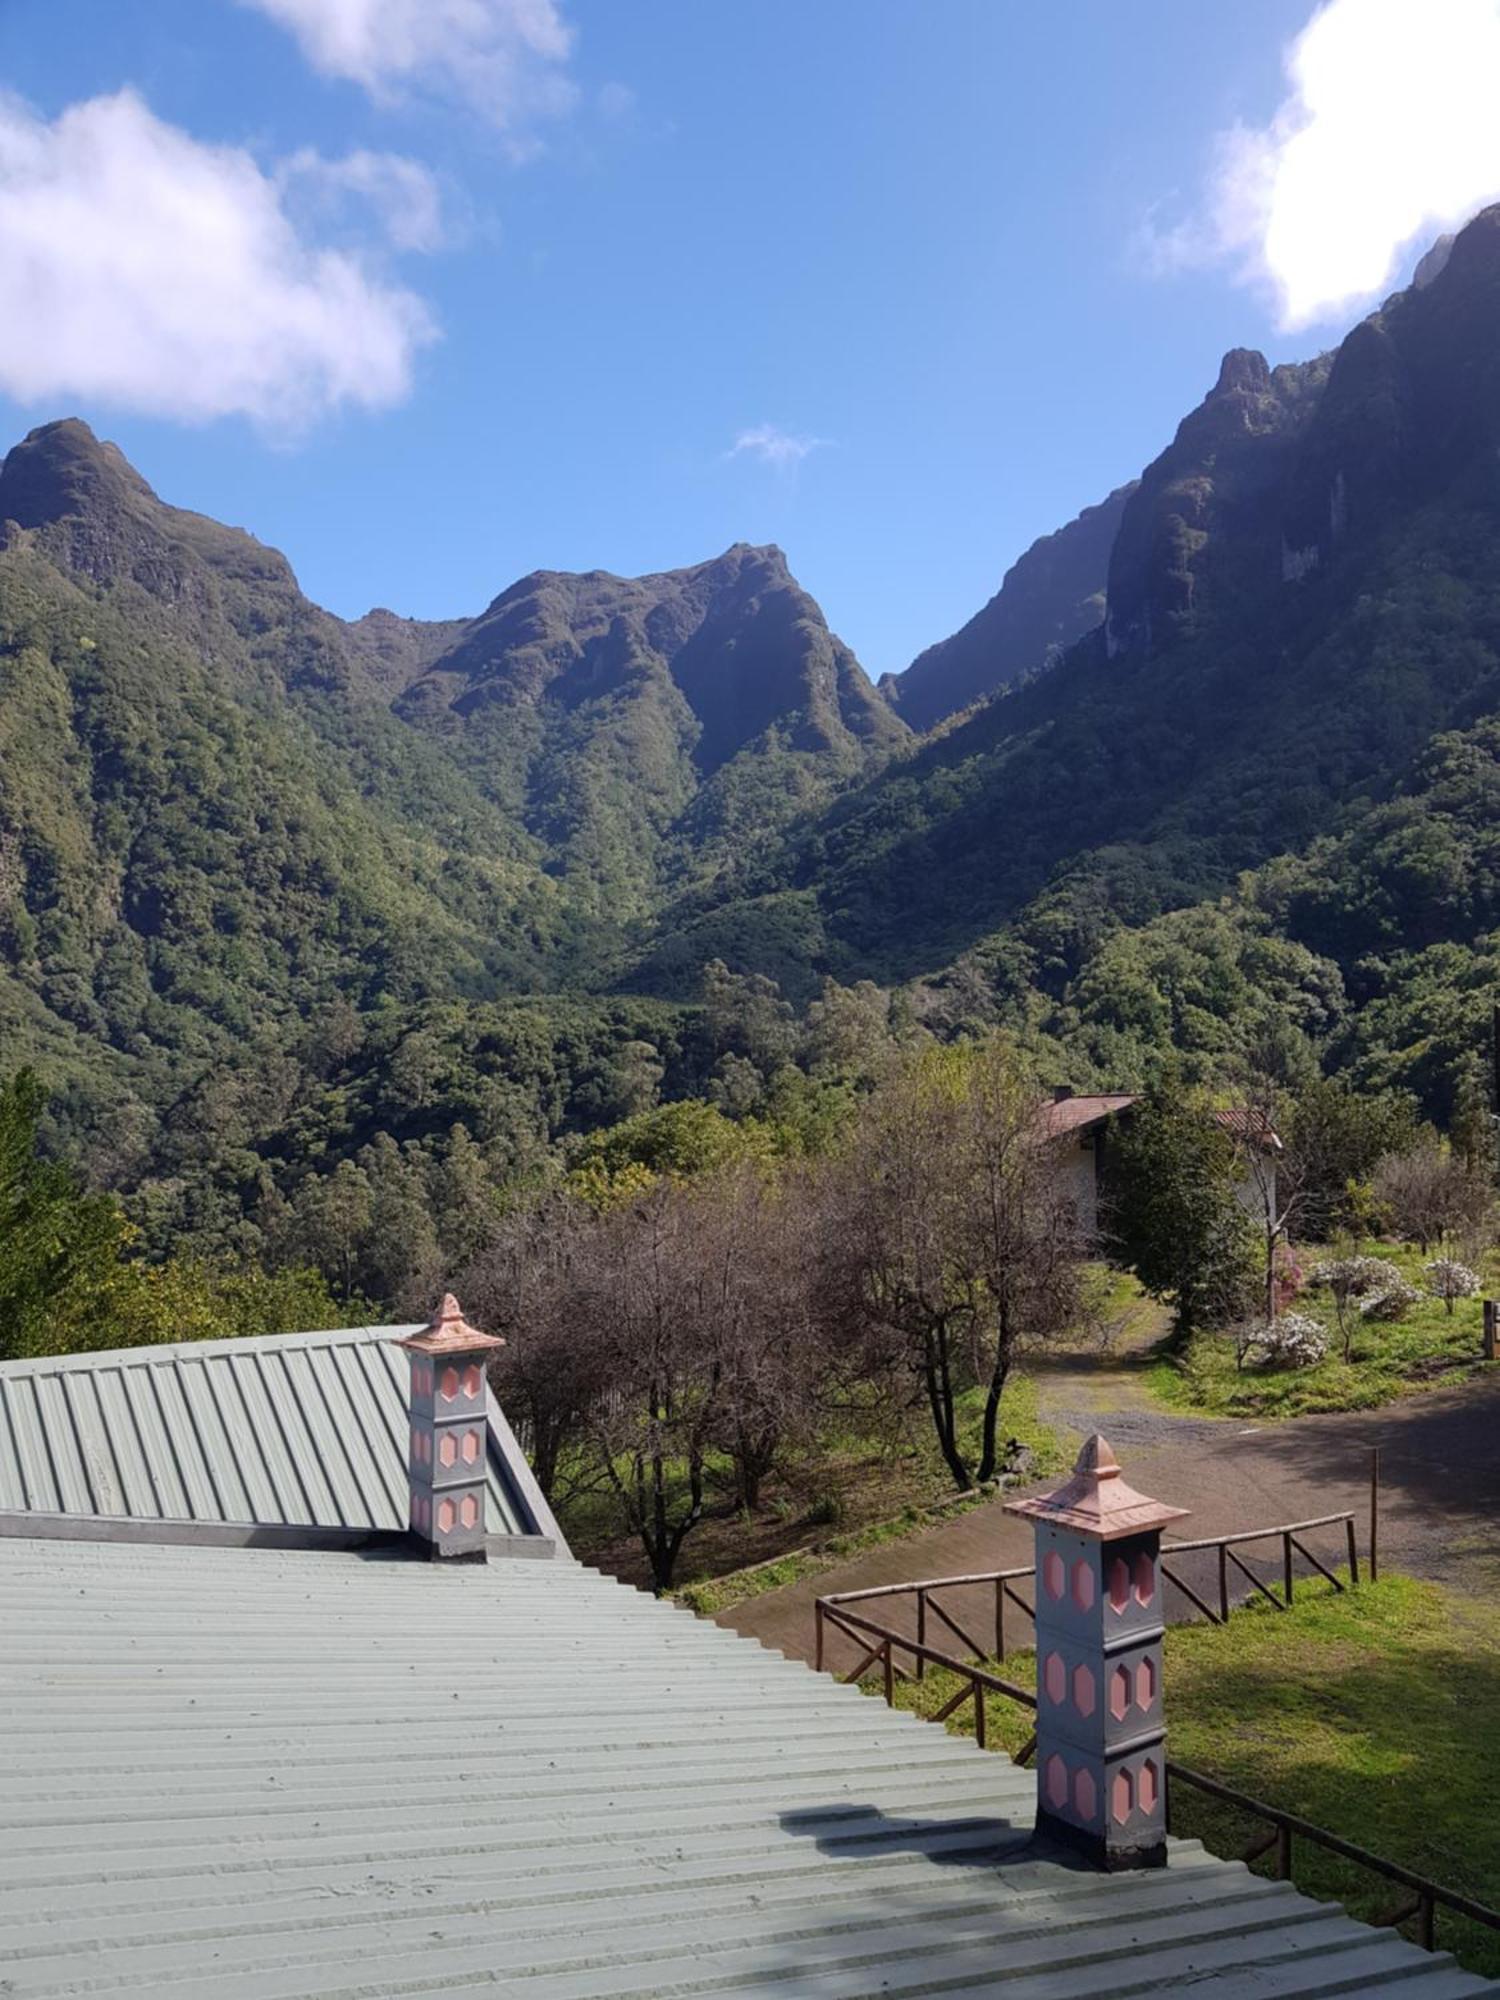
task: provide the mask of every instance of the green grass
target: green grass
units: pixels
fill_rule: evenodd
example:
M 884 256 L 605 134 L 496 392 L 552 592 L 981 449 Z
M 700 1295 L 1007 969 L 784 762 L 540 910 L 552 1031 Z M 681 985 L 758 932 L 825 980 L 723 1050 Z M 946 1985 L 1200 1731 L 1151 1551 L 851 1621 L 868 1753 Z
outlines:
M 1175 1760 L 1278 1806 L 1482 1902 L 1496 1903 L 1500 1856 L 1500 1610 L 1493 1601 L 1459 1597 L 1428 1584 L 1396 1575 L 1339 1597 L 1325 1584 L 1306 1584 L 1290 1613 L 1257 1603 L 1235 1613 L 1225 1627 L 1187 1626 L 1168 1630 L 1164 1670 L 1170 1753 Z M 1356 1917 L 1376 1922 L 1403 1897 L 1399 1888 L 1299 1841 L 1294 1848 L 1294 1880 L 1312 1896 L 1339 1899 Z M 1264 1826 L 1179 1785 L 1173 1796 L 1173 1830 L 1227 1856 L 1239 1855 Z M 1440 1912 L 1437 1941 L 1475 1971 L 1500 1977 L 1500 1933 Z M 987 1704 L 989 1742 L 1014 1752 L 1031 1732 L 1030 1713 L 994 1695 Z M 932 1671 L 924 1682 L 898 1684 L 898 1704 L 930 1716 L 959 1688 L 957 1677 Z M 1025 1686 L 1034 1685 L 1034 1660 L 1018 1654 L 993 1670 Z M 959 1734 L 973 1734 L 969 1705 L 945 1725 Z
M 1236 1367 L 1232 1341 L 1226 1334 L 1203 1333 L 1194 1337 L 1181 1357 L 1157 1362 L 1145 1377 L 1154 1394 L 1175 1410 L 1224 1416 L 1275 1418 L 1376 1408 L 1415 1389 L 1460 1381 L 1481 1368 L 1482 1311 L 1480 1298 L 1457 1301 L 1451 1317 L 1440 1300 L 1424 1298 L 1402 1321 L 1388 1326 L 1369 1320 L 1355 1322 L 1351 1359 L 1345 1363 L 1332 1300 L 1326 1288 L 1307 1287 L 1291 1309 L 1317 1318 L 1329 1329 L 1329 1359 L 1311 1369 Z M 1413 1284 L 1422 1286 L 1422 1266 L 1438 1252 L 1421 1253 L 1412 1245 L 1381 1243 L 1370 1252 L 1396 1265 Z M 1325 1255 L 1313 1245 L 1300 1254 L 1308 1271 Z
M 744 1570 L 733 1571 L 689 1585 L 674 1593 L 676 1601 L 704 1616 L 712 1616 L 734 1605 L 838 1566 L 848 1558 L 870 1548 L 897 1541 L 938 1520 L 953 1518 L 987 1502 L 997 1489 L 994 1481 L 980 1490 L 926 1507 L 911 1504 L 895 1515 Z

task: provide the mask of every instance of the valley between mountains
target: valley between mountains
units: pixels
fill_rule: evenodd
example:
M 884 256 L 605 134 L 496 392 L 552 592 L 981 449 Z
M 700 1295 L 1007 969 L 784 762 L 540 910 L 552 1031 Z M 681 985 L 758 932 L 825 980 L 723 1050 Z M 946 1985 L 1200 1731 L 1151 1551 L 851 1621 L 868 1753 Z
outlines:
M 126 1198 L 146 1246 L 257 1255 L 351 1163 L 435 1220 L 656 1107 L 694 1100 L 728 1121 L 779 1121 L 808 1145 L 888 1044 L 1003 1029 L 1043 1075 L 1112 1090 L 1211 1075 L 1232 1046 L 1274 1047 L 1286 1073 L 1403 1090 L 1445 1123 L 1475 1090 L 1500 958 L 1500 208 L 1483 212 L 1332 352 L 1283 368 L 1237 349 L 1154 462 L 1022 555 L 968 624 L 876 687 L 775 547 L 744 546 L 657 576 L 535 572 L 474 614 L 425 623 L 382 609 L 343 623 L 306 599 L 287 560 L 248 534 L 168 504 L 80 421 L 47 423 L 11 449 L 0 472 L 0 1028 L 7 1070 L 33 1065 L 50 1091 L 44 1138 Z M 374 1261 L 354 1275 L 373 1296 L 396 1297 L 404 1276 Z

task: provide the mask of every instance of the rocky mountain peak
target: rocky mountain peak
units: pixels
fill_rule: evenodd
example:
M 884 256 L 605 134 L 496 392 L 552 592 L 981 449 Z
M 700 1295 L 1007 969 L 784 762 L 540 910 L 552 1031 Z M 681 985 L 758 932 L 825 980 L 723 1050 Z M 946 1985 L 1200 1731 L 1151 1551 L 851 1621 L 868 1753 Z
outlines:
M 1238 391 L 1261 394 L 1271 389 L 1271 371 L 1265 356 L 1258 350 L 1234 347 L 1223 356 L 1216 384 L 1210 394 L 1215 398 Z
M 37 427 L 11 449 L 0 466 L 0 521 L 12 521 L 22 528 L 37 528 L 71 517 L 118 509 L 132 501 L 155 503 L 151 489 L 114 444 L 101 441 L 84 421 L 71 417 Z
M 205 608 L 214 594 L 210 574 L 254 588 L 296 588 L 286 560 L 243 531 L 164 503 L 114 443 L 99 439 L 86 422 L 70 417 L 35 428 L 0 463 L 0 547 L 15 529 L 32 533 L 42 551 L 61 567 L 105 586 L 128 581 L 172 602 L 194 602 Z

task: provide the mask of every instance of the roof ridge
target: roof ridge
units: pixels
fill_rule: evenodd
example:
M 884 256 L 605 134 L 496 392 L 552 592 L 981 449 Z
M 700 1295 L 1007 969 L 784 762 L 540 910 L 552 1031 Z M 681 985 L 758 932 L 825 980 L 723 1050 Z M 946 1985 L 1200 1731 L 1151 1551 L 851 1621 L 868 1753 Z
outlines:
M 422 1331 L 421 1324 L 373 1325 L 144 1344 L 132 1347 L 101 1349 L 0 1361 L 0 1380 L 103 1366 L 133 1366 L 210 1354 L 265 1351 L 393 1340 Z

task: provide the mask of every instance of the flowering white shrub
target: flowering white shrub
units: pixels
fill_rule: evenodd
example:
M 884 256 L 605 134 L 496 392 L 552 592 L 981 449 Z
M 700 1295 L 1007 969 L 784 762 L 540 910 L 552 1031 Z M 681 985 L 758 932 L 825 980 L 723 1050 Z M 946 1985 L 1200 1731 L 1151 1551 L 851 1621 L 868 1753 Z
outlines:
M 1328 1287 L 1338 1299 L 1361 1299 L 1406 1282 L 1397 1266 L 1386 1260 L 1370 1256 L 1352 1256 L 1327 1261 L 1315 1266 L 1310 1278 L 1313 1284 Z
M 1281 1315 L 1275 1320 L 1243 1329 L 1239 1345 L 1242 1358 L 1257 1356 L 1264 1366 L 1297 1368 L 1313 1366 L 1325 1359 L 1328 1351 L 1326 1334 L 1321 1324 L 1311 1316 L 1294 1312 Z
M 1358 1310 L 1361 1317 L 1367 1320 L 1391 1323 L 1401 1320 L 1411 1308 L 1421 1301 L 1423 1292 L 1393 1268 L 1393 1278 L 1383 1289 L 1374 1291 L 1358 1300 Z
M 1428 1291 L 1434 1296 L 1442 1299 L 1450 1315 L 1456 1299 L 1478 1295 L 1481 1289 L 1481 1280 L 1472 1269 L 1452 1259 L 1437 1259 L 1426 1264 L 1424 1268 Z

